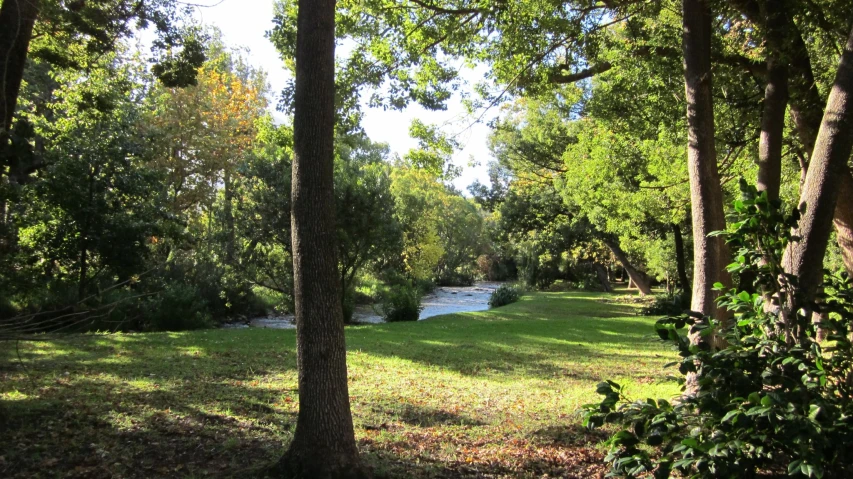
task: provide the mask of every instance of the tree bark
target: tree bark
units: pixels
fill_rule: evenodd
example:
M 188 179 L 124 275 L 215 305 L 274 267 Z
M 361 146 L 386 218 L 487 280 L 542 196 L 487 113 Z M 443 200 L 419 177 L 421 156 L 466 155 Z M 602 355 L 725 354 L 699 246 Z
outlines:
M 608 275 L 603 265 L 599 263 L 595 263 L 594 266 L 595 270 L 603 291 L 610 293 L 614 291 L 609 281 Z
M 802 215 L 795 233 L 801 239 L 790 244 L 785 254 L 784 263 L 786 272 L 798 276 L 796 304 L 802 305 L 813 299 L 822 278 L 823 262 L 843 175 L 849 175 L 848 161 L 853 147 L 853 30 L 850 36 L 841 57 L 834 84 L 830 93 L 799 200 Z
M 637 287 L 641 296 L 651 294 L 651 290 L 648 278 L 633 266 L 626 254 L 621 248 L 618 242 L 611 238 L 603 240 L 604 243 L 611 251 L 627 272 L 630 279 L 629 284 L 632 283 Z
M 691 285 L 686 270 L 686 258 L 683 240 L 683 237 L 680 226 L 674 223 L 670 225 L 673 234 L 675 250 L 678 279 L 683 292 L 687 294 L 691 294 Z
M 853 277 L 853 172 L 848 168 L 841 174 L 839 189 L 839 194 L 834 215 L 833 222 L 836 232 L 836 237 L 839 248 L 840 248 L 845 269 L 850 276 Z
M 226 233 L 225 258 L 228 265 L 234 265 L 236 236 L 235 231 L 235 223 L 233 213 L 233 199 L 234 195 L 233 188 L 233 180 L 228 166 L 226 166 L 223 176 L 224 192 L 224 214 Z
M 0 7 L 0 88 L 0 129 L 0 133 L 10 131 L 19 93 L 34 25 L 40 10 L 40 0 L 5 0 Z
M 782 62 L 772 58 L 768 63 L 768 79 L 765 91 L 759 146 L 759 153 L 757 187 L 759 191 L 765 191 L 770 201 L 779 199 L 781 180 L 782 151 L 786 108 L 787 110 L 787 66 Z
M 823 108 L 825 104 L 817 87 L 807 47 L 799 30 L 791 20 L 787 18 L 786 29 L 787 35 L 786 48 L 781 47 L 778 53 L 790 58 L 791 84 L 791 104 L 790 112 L 799 138 L 805 150 L 805 156 L 810 157 L 815 147 L 822 119 Z M 847 272 L 853 277 L 853 175 L 849 169 L 840 176 L 839 194 L 836 205 L 833 222 L 837 233 L 837 240 Z M 802 181 L 805 182 L 809 162 L 805 163 L 802 174 Z
M 298 0 L 294 132 L 294 158 L 292 168 L 292 237 L 295 309 L 297 332 L 299 410 L 294 439 L 274 472 L 283 478 L 319 478 L 364 477 L 355 441 L 348 393 L 345 338 L 341 304 L 341 293 L 337 273 L 337 257 L 334 223 L 334 189 L 333 173 L 335 107 L 335 0 Z
M 683 0 L 683 41 L 688 131 L 688 160 L 694 240 L 694 270 L 691 309 L 702 314 L 715 316 L 721 320 L 726 320 L 728 315 L 724 308 L 716 308 L 713 286 L 718 281 L 727 286 L 732 282 L 725 268 L 729 255 L 728 248 L 722 237 L 708 237 L 709 233 L 725 229 L 723 198 L 715 150 L 713 105 L 711 83 L 710 43 L 711 39 L 711 12 L 704 0 Z

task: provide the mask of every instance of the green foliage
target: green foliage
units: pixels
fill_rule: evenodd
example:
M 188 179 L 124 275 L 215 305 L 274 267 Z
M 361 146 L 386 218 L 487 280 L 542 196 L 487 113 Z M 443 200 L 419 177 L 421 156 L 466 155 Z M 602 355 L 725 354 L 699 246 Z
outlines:
M 656 315 L 679 315 L 690 308 L 689 297 L 682 292 L 677 292 L 672 294 L 662 294 L 654 295 L 651 303 L 642 308 L 640 314 L 649 316 Z
M 523 294 L 522 290 L 516 285 L 502 284 L 491 295 L 488 302 L 490 308 L 495 308 L 517 302 Z
M 391 286 L 382 294 L 379 306 L 383 319 L 388 322 L 417 321 L 422 309 L 421 302 L 422 296 L 420 291 L 409 282 L 403 282 Z
M 495 254 L 485 254 L 477 257 L 477 273 L 480 278 L 489 281 L 505 281 L 514 277 L 517 273 L 514 261 L 507 261 Z
M 766 297 L 784 294 L 784 288 L 797 279 L 780 275 L 781 255 L 791 238 L 791 226 L 795 224 L 799 211 L 782 209 L 780 202 L 768 202 L 766 195 L 742 183 L 743 198 L 735 202 L 727 241 L 738 248 L 735 261 L 728 267 L 733 273 L 748 272 L 755 274 L 760 293 L 731 290 L 722 295 L 718 302 L 735 316 L 730 324 L 710 323 L 694 313 L 659 320 L 655 328 L 662 339 L 674 342 L 682 358 L 677 364 L 682 375 L 695 374 L 695 390 L 674 403 L 663 400 L 627 401 L 622 387 L 611 381 L 599 385 L 598 392 L 606 397 L 601 403 L 587 406 L 585 420 L 589 428 L 612 422 L 624 428 L 611 437 L 608 459 L 618 477 L 637 477 L 644 474 L 668 478 L 673 471 L 688 477 L 750 477 L 763 470 L 798 477 L 848 477 L 853 469 L 853 461 L 845 446 L 852 440 L 853 388 L 853 344 L 849 338 L 853 320 L 853 287 L 845 275 L 826 274 L 820 301 L 810 304 L 782 302 L 782 308 L 766 308 Z M 690 324 L 692 334 L 706 339 L 702 342 L 691 341 L 679 331 Z M 796 318 L 785 321 L 782 315 L 786 310 L 795 312 Z M 715 335 L 722 347 L 709 347 Z M 812 310 L 822 319 L 817 323 L 812 321 Z
M 142 323 L 146 330 L 163 331 L 174 331 L 200 329 L 212 326 L 212 319 L 205 302 L 201 297 L 201 292 L 194 286 L 177 282 L 173 282 L 168 284 L 165 290 L 145 302 L 143 308 L 143 316 Z
M 351 290 L 358 275 L 364 270 L 374 271 L 399 260 L 403 247 L 403 228 L 395 212 L 395 198 L 392 194 L 391 169 L 385 161 L 388 154 L 388 145 L 372 143 L 366 136 L 353 135 L 339 139 L 335 174 L 336 220 L 340 277 L 342 286 L 345 291 Z
M 430 172 L 422 169 L 400 165 L 391 172 L 391 191 L 395 199 L 395 214 L 403 229 L 402 270 L 415 281 L 436 281 L 442 283 L 469 283 L 473 278 L 476 258 L 480 255 L 484 244 L 484 222 L 482 212 L 474 202 L 465 198 L 440 181 Z
M 434 125 L 427 125 L 415 118 L 410 127 L 410 136 L 419 141 L 419 149 L 410 150 L 403 159 L 408 165 L 428 172 L 437 178 L 450 182 L 461 174 L 461 168 L 453 165 L 452 160 L 452 154 L 459 146 L 458 142 L 445 134 Z

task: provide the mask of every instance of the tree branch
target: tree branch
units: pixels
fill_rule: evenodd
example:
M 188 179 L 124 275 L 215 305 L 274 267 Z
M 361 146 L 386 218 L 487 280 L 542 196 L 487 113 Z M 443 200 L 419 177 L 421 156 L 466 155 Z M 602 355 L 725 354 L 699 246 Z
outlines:
M 448 9 L 433 5 L 428 4 L 420 0 L 410 0 L 411 2 L 416 4 L 428 10 L 444 14 L 453 15 L 459 15 L 478 14 L 483 13 L 486 11 L 478 8 L 472 9 Z
M 591 77 L 598 74 L 606 72 L 613 68 L 613 65 L 609 62 L 604 62 L 570 74 L 564 74 L 555 72 L 549 75 L 549 81 L 552 83 L 563 84 L 574 83 Z M 565 67 L 561 66 L 556 69 L 561 70 Z

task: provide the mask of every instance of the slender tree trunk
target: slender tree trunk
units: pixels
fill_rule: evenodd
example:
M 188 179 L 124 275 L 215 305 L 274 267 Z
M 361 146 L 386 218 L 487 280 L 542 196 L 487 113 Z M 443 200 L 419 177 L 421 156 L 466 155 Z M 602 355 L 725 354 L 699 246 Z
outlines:
M 711 14 L 707 3 L 702 0 L 683 0 L 683 41 L 688 131 L 688 166 L 690 183 L 694 242 L 694 270 L 691 309 L 706 315 L 713 315 L 724 321 L 729 316 L 724 309 L 716 307 L 713 286 L 717 281 L 727 286 L 732 283 L 725 269 L 729 255 L 728 248 L 722 237 L 708 237 L 709 233 L 725 229 L 723 197 L 715 150 L 713 105 L 711 83 L 710 43 L 711 39 Z
M 853 147 L 853 32 L 852 30 L 841 58 L 833 87 L 830 93 L 799 200 L 802 215 L 796 233 L 800 240 L 790 244 L 784 258 L 785 271 L 798 277 L 796 304 L 801 305 L 813 298 L 822 278 L 823 262 L 843 175 L 849 175 L 848 161 Z
M 594 263 L 594 268 L 595 270 L 603 291 L 610 293 L 614 291 L 609 281 L 607 272 L 602 264 L 598 263 Z
M 335 108 L 335 0 L 298 0 L 294 134 L 294 158 L 292 168 L 292 237 L 295 307 L 297 331 L 299 410 L 294 439 L 275 471 L 283 477 L 320 479 L 346 477 L 360 477 L 364 475 L 356 447 L 348 393 L 345 338 L 341 304 L 341 293 L 337 273 L 337 254 L 335 242 L 333 172 Z
M 686 260 L 685 250 L 683 241 L 683 237 L 680 226 L 676 223 L 671 224 L 671 228 L 674 240 L 678 280 L 682 289 L 685 294 L 691 294 L 691 287 L 689 279 L 687 275 Z
M 846 270 L 851 277 L 853 277 L 853 172 L 848 168 L 842 174 L 840 179 L 839 194 L 834 215 L 833 223 L 837 234 L 836 236 L 838 245 L 841 251 L 843 261 Z
M 633 266 L 626 254 L 617 241 L 612 238 L 608 238 L 602 241 L 622 265 L 629 277 L 631 282 L 637 287 L 641 296 L 651 294 L 651 289 L 648 278 Z
M 760 3 L 761 13 L 765 20 L 769 49 L 767 61 L 767 81 L 763 106 L 759 147 L 758 180 L 758 190 L 767 192 L 768 198 L 772 200 L 778 199 L 781 182 L 782 151 L 786 112 L 788 100 L 788 66 L 781 55 L 788 35 L 787 26 L 787 18 L 782 1 L 765 1 Z
M 83 223 L 83 227 L 80 233 L 80 240 L 79 259 L 80 267 L 78 283 L 78 301 L 82 301 L 86 296 L 88 285 L 88 243 L 91 232 L 91 214 L 86 217 Z M 95 182 L 96 177 L 99 172 L 99 168 L 90 166 L 88 178 L 88 208 L 94 208 Z
M 80 249 L 79 256 L 80 268 L 78 282 L 78 301 L 83 301 L 86 296 L 87 287 L 88 265 L 87 240 L 85 236 L 82 236 L 80 243 Z
M 34 25 L 40 10 L 40 0 L 4 0 L 0 9 L 0 94 L 0 132 L 10 131 L 23 76 L 28 51 Z
M 788 96 L 787 89 L 787 67 L 784 63 L 772 57 L 768 62 L 768 75 L 763 108 L 759 146 L 759 154 L 757 186 L 759 191 L 766 191 L 769 200 L 778 200 L 780 191 L 783 139 Z
M 226 259 L 226 264 L 233 265 L 235 256 L 235 244 L 236 240 L 235 229 L 235 225 L 233 213 L 233 181 L 230 170 L 226 167 L 224 171 L 223 179 L 224 187 L 224 212 L 226 232 L 226 243 L 225 247 Z

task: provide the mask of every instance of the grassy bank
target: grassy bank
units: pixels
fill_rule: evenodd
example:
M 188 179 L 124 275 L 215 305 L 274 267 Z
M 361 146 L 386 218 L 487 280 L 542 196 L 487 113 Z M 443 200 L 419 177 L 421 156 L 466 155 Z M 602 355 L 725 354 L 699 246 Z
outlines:
M 356 433 L 362 451 L 379 476 L 404 477 L 603 477 L 599 436 L 589 435 L 580 426 L 579 405 L 596 400 L 595 384 L 605 378 L 627 383 L 632 396 L 670 397 L 677 391 L 675 383 L 664 381 L 664 366 L 675 354 L 653 337 L 652 318 L 637 317 L 633 306 L 601 302 L 603 296 L 590 293 L 538 293 L 512 305 L 485 312 L 450 315 L 412 323 L 352 327 L 347 329 L 350 390 Z M 295 332 L 253 329 L 144 334 L 72 336 L 58 341 L 20 343 L 21 364 L 13 344 L 2 344 L 0 395 L 11 419 L 0 437 L 0 477 L 247 477 L 275 459 L 291 438 L 297 410 Z

